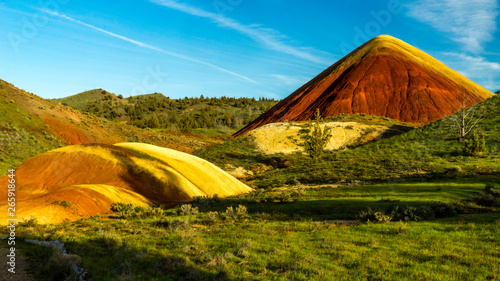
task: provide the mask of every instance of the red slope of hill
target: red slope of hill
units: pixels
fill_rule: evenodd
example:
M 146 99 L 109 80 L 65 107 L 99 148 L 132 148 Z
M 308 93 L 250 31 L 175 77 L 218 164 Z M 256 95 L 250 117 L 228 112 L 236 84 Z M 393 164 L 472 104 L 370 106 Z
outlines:
M 327 69 L 234 135 L 235 137 L 263 125 L 270 123 L 288 121 L 304 121 L 313 117 L 316 109 L 320 109 L 323 117 L 335 116 L 342 113 L 349 114 L 357 114 L 362 113 L 392 118 L 400 121 L 414 123 L 429 123 L 456 112 L 464 100 L 464 94 L 470 106 L 489 98 L 493 94 L 454 71 L 422 51 L 398 39 L 385 35 L 381 35 L 367 42 Z
M 159 134 L 151 131 L 139 129 L 135 127 L 122 124 L 95 117 L 81 112 L 57 102 L 46 100 L 18 88 L 7 82 L 0 80 L 0 98 L 11 103 L 28 114 L 29 118 L 47 126 L 43 128 L 22 128 L 28 131 L 37 130 L 43 130 L 45 134 L 52 134 L 66 143 L 70 145 L 78 144 L 101 143 L 112 144 L 127 141 L 137 141 L 150 143 L 183 151 L 190 152 L 218 140 L 193 135 L 174 132 L 166 134 Z M 5 119 L 3 123 L 9 124 L 9 118 L 22 118 L 18 116 L 0 116 L 0 120 Z

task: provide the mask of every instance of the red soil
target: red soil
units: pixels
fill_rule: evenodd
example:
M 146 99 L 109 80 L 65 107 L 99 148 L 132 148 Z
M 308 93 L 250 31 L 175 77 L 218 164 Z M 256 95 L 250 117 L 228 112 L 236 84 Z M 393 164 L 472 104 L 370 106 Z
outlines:
M 423 56 L 421 51 L 416 49 L 397 39 L 388 36 L 383 38 L 378 37 L 366 43 L 330 67 L 245 127 L 232 136 L 236 137 L 268 123 L 288 121 L 304 121 L 313 117 L 317 108 L 321 111 L 321 116 L 326 117 L 342 114 L 357 114 L 361 113 L 386 117 L 405 122 L 426 124 L 456 112 L 462 103 L 465 95 L 469 106 L 481 102 L 493 94 L 463 77 L 427 55 Z M 395 46 L 394 42 L 401 43 L 401 51 Z M 384 44 L 387 39 L 390 45 Z

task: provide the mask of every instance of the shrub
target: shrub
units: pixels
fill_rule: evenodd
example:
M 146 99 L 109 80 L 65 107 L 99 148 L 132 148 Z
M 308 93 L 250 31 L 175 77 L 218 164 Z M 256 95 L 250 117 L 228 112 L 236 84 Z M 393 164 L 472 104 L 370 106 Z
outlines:
M 118 213 L 118 216 L 122 218 L 141 218 L 155 216 L 163 216 L 163 209 L 156 207 L 148 207 L 134 206 L 131 204 L 126 204 L 119 202 L 115 202 L 111 204 L 111 211 Z
M 224 257 L 220 255 L 216 255 L 207 265 L 207 266 L 212 267 L 223 267 L 227 262 L 224 258 Z
M 50 204 L 54 205 L 58 205 L 63 207 L 66 208 L 71 206 L 71 203 L 67 201 L 63 200 L 64 201 L 60 201 L 56 200 L 57 201 L 54 201 Z
M 111 204 L 111 208 L 110 210 L 114 212 L 119 212 L 128 210 L 134 207 L 133 206 L 132 204 L 127 204 L 120 202 L 114 202 Z
M 451 217 L 455 216 L 462 211 L 456 206 L 440 202 L 433 202 L 429 204 L 428 205 L 434 215 L 435 218 Z
M 412 206 L 404 206 L 392 205 L 388 210 L 388 212 L 393 219 L 397 221 L 417 221 L 421 219 L 421 218 L 417 213 L 417 208 Z
M 500 198 L 500 189 L 496 189 L 492 184 L 486 184 L 485 187 L 485 193 L 489 194 L 496 198 Z
M 247 207 L 243 205 L 238 205 L 238 207 L 236 209 L 236 215 L 237 217 L 241 217 L 247 215 Z
M 227 208 L 225 212 L 221 214 L 224 219 L 228 219 L 235 218 L 236 212 L 235 212 L 233 207 L 231 206 Z
M 34 217 L 32 217 L 28 219 L 24 219 L 19 225 L 21 226 L 28 227 L 34 227 L 38 225 L 38 219 Z
M 474 132 L 470 138 L 465 141 L 463 149 L 465 155 L 470 156 L 477 156 L 485 152 L 485 140 L 484 136 L 480 137 L 478 133 Z
M 401 221 L 397 224 L 396 229 L 397 234 L 402 235 L 406 234 L 411 228 L 409 224 Z
M 500 198 L 496 197 L 495 198 L 492 194 L 484 193 L 478 193 L 473 197 L 472 201 L 478 205 L 488 207 L 493 207 L 500 206 Z
M 485 187 L 485 192 L 476 194 L 473 198 L 472 201 L 478 205 L 488 207 L 495 207 L 500 206 L 500 190 L 495 188 L 492 184 L 486 184 Z
M 274 197 L 275 200 L 277 200 L 282 203 L 290 201 L 292 201 L 294 200 L 291 200 L 290 193 L 287 191 L 280 191 L 282 192 L 278 192 Z
M 148 207 L 143 210 L 141 215 L 144 217 L 160 216 L 160 218 L 163 214 L 163 209 L 156 207 Z
M 177 210 L 177 214 L 180 215 L 188 215 L 197 214 L 198 212 L 198 207 L 194 207 L 190 204 L 183 204 L 179 206 L 178 206 Z
M 210 225 L 214 224 L 215 223 L 219 220 L 219 213 L 217 212 L 210 212 L 206 213 L 204 218 L 203 223 Z
M 247 210 L 246 206 L 242 205 L 238 205 L 236 208 L 236 210 L 231 206 L 227 208 L 225 212 L 221 214 L 222 217 L 227 220 L 228 219 L 237 219 L 243 217 L 247 215 Z
M 445 168 L 445 173 L 448 177 L 455 178 L 459 175 L 462 171 L 461 167 L 457 166 L 451 166 L 453 167 L 449 167 Z
M 215 194 L 211 197 L 203 196 L 197 196 L 193 197 L 191 204 L 196 207 L 200 209 L 198 210 L 202 210 L 213 206 L 220 201 L 220 199 L 217 194 Z
M 165 219 L 165 218 L 155 222 L 155 225 L 161 227 L 168 229 L 169 231 L 184 230 L 188 229 L 190 224 L 188 220 L 181 220 Z
M 409 221 L 415 221 L 455 216 L 462 211 L 456 206 L 440 202 L 433 202 L 426 205 L 416 207 L 412 206 L 402 206 L 394 205 L 390 207 L 387 212 L 392 216 L 394 220 Z
M 371 221 L 383 223 L 387 223 L 391 221 L 392 217 L 388 215 L 387 215 L 382 211 L 375 211 L 370 208 L 366 209 L 368 210 L 362 211 L 357 216 L 360 221 Z
M 298 188 L 293 190 L 292 189 L 291 196 L 291 197 L 295 197 L 294 198 L 303 196 L 304 194 L 305 196 L 305 192 L 304 188 Z
M 418 206 L 419 207 L 404 205 L 405 206 L 394 205 L 390 206 L 385 212 L 381 211 L 374 211 L 369 208 L 367 210 L 363 211 L 358 214 L 358 219 L 362 221 L 389 222 L 391 220 L 398 221 L 415 221 L 438 218 L 451 217 L 463 212 L 462 209 L 457 206 L 439 202 L 433 202 L 429 204 Z

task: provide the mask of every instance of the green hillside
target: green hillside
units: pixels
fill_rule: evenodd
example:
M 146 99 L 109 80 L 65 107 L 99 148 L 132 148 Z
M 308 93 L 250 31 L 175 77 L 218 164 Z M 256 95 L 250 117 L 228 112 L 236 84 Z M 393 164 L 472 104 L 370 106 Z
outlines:
M 162 128 L 184 132 L 190 132 L 208 135 L 229 135 L 244 126 L 274 105 L 276 101 L 272 99 L 236 98 L 225 97 L 215 98 L 206 98 L 202 96 L 194 98 L 172 99 L 158 93 L 123 98 L 100 89 L 96 89 L 68 97 L 54 100 L 70 106 L 82 112 L 88 113 L 111 120 L 122 122 L 141 128 Z
M 466 176 L 500 174 L 500 96 L 496 96 L 476 106 L 481 107 L 484 114 L 483 118 L 478 122 L 476 130 L 480 136 L 484 136 L 486 147 L 486 152 L 479 156 L 474 157 L 465 155 L 463 151 L 466 139 L 457 139 L 450 129 L 450 117 L 432 123 L 423 127 L 414 129 L 394 137 L 352 149 L 329 152 L 317 163 L 312 162 L 308 156 L 299 154 L 289 155 L 265 155 L 256 153 L 251 147 L 251 142 L 244 136 L 229 141 L 225 143 L 203 148 L 193 153 L 222 167 L 228 163 L 236 167 L 240 166 L 253 171 L 261 171 L 265 165 L 265 171 L 247 179 L 249 183 L 262 187 L 279 186 L 296 182 L 307 183 L 330 183 L 355 180 L 366 181 L 384 181 L 389 179 L 405 177 L 446 177 L 450 170 L 460 169 L 459 174 Z M 276 161 L 276 157 L 281 163 L 291 163 L 285 167 L 270 169 Z M 370 118 L 385 122 L 379 118 L 362 116 L 354 117 L 350 116 L 347 120 L 354 118 L 358 120 Z
M 31 115 L 28 112 L 17 106 L 13 99 L 11 99 L 13 85 L 0 79 L 0 177 L 9 169 L 15 168 L 27 159 L 40 153 L 66 145 L 64 141 L 58 138 L 51 132 L 49 128 L 39 117 Z M 33 95 L 27 94 L 33 99 L 38 98 Z
M 207 145 L 220 142 L 220 138 L 212 138 L 177 132 L 163 128 L 153 129 L 147 128 L 143 129 L 78 111 L 57 101 L 46 100 L 16 87 L 9 83 L 0 79 L 0 176 L 5 174 L 9 168 L 15 168 L 31 157 L 65 145 L 85 143 L 103 143 L 112 144 L 127 141 L 149 143 L 182 151 L 189 152 Z M 122 105 L 121 101 L 128 102 L 101 90 L 95 90 L 71 97 L 66 101 L 75 105 L 84 105 L 90 100 L 102 99 L 113 100 Z

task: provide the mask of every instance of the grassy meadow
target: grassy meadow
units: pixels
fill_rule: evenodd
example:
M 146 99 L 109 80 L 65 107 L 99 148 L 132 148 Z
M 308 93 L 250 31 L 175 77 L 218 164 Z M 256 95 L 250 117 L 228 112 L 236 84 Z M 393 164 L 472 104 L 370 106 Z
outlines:
M 194 201 L 191 208 L 170 209 L 154 215 L 139 209 L 133 212 L 116 212 L 98 217 L 55 225 L 35 225 L 27 222 L 19 231 L 22 236 L 42 240 L 60 239 L 72 253 L 79 256 L 88 273 L 89 280 L 415 280 L 500 280 L 498 242 L 500 238 L 500 215 L 498 207 L 481 207 L 471 201 L 475 194 L 483 191 L 486 184 L 498 182 L 499 177 L 479 177 L 475 179 L 444 180 L 433 182 L 419 181 L 389 182 L 375 185 L 355 186 L 297 186 L 256 191 L 247 195 L 218 200 L 205 199 Z M 461 210 L 457 213 L 443 214 L 438 218 L 419 221 L 403 220 L 381 223 L 377 221 L 357 222 L 357 216 L 366 209 L 385 210 L 391 206 L 421 206 L 442 201 Z M 23 244 L 22 250 L 31 260 L 34 274 L 42 280 L 62 280 L 49 278 L 52 272 L 66 272 L 63 259 L 39 246 Z

